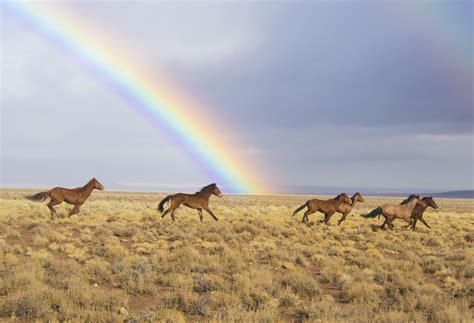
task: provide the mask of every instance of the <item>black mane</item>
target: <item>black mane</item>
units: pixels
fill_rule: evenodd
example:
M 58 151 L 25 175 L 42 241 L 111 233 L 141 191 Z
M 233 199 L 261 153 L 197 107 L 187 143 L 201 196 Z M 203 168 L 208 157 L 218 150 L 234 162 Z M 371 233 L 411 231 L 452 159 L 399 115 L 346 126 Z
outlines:
M 216 183 L 211 183 L 213 184 L 210 184 L 201 188 L 200 192 L 207 191 L 216 187 Z

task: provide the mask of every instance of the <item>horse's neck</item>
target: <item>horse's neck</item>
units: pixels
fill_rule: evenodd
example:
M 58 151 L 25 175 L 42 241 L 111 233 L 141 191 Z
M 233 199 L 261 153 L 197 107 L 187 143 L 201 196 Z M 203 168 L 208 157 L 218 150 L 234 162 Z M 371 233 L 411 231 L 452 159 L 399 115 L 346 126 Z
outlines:
M 354 196 L 351 198 L 352 202 L 350 206 L 351 206 L 351 209 L 356 205 L 357 201 L 355 196 Z
M 210 191 L 202 191 L 198 192 L 198 194 L 208 199 L 209 199 L 212 194 L 212 192 Z
M 83 188 L 81 192 L 85 197 L 86 197 L 90 196 L 94 188 L 93 183 L 90 182 L 86 184 Z
M 406 208 L 410 210 L 413 210 L 418 202 L 420 200 L 416 199 L 414 199 L 409 202 L 410 203 L 405 204 Z
M 428 205 L 427 203 L 422 200 L 420 200 L 421 203 L 416 204 L 419 205 L 419 206 L 422 210 L 423 212 L 427 209 Z

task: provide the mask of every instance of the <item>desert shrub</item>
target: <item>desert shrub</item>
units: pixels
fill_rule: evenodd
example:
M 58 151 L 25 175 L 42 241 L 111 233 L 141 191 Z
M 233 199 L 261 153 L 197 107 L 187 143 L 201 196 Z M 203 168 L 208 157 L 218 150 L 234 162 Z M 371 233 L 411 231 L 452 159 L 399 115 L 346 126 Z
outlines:
M 118 287 L 133 295 L 152 295 L 155 291 L 155 284 L 154 273 L 152 270 L 152 266 L 146 258 L 138 256 L 130 256 L 113 266 L 112 271 L 114 275 L 114 279 L 117 283 Z
M 85 273 L 89 279 L 90 283 L 96 283 L 101 284 L 106 283 L 110 283 L 111 279 L 111 272 L 109 269 L 109 265 L 107 262 L 100 259 L 91 259 L 85 262 L 84 269 Z
M 292 274 L 286 276 L 281 279 L 281 286 L 285 288 L 288 287 L 296 294 L 302 297 L 308 298 L 312 298 L 320 293 L 319 289 L 315 281 L 311 278 L 303 275 Z
M 205 293 L 222 290 L 223 289 L 222 285 L 218 282 L 214 280 L 210 280 L 201 278 L 197 278 L 199 279 L 196 279 L 194 284 L 193 291 L 200 294 Z

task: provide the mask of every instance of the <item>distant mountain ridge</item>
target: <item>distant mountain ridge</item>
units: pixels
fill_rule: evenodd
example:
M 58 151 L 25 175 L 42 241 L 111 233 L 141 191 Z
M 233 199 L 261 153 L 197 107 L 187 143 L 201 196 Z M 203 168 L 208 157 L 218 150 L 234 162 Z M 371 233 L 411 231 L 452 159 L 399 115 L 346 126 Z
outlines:
M 406 193 L 402 193 L 398 192 L 394 193 L 378 193 L 374 192 L 370 193 L 365 193 L 364 196 L 373 196 L 396 197 L 405 197 L 411 194 L 416 194 L 422 196 L 422 197 L 429 196 L 441 198 L 451 198 L 470 199 L 474 199 L 474 190 L 463 190 L 461 191 L 451 191 L 434 193 L 418 192 L 417 191 Z
M 474 190 L 461 190 L 459 191 L 450 191 L 446 192 L 438 193 L 427 194 L 427 195 L 435 197 L 456 198 L 459 198 L 474 199 Z
M 421 196 L 431 196 L 441 198 L 451 198 L 474 199 L 474 190 L 462 190 L 439 192 L 427 192 L 427 190 L 413 189 L 401 189 L 397 192 L 389 189 L 377 188 L 351 187 L 322 187 L 316 186 L 312 187 L 308 186 L 294 186 L 285 188 L 289 193 L 287 194 L 319 195 L 336 195 L 342 192 L 350 194 L 357 192 L 359 192 L 365 196 L 405 197 L 411 194 L 417 194 Z

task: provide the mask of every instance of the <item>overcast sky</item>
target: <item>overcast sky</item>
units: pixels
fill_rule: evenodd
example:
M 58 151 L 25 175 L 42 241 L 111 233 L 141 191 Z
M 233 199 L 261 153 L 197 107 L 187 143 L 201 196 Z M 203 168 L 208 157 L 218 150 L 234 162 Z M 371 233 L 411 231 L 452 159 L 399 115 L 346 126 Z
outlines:
M 444 3 L 417 2 L 416 6 L 407 1 L 367 2 L 344 1 L 332 2 L 262 3 L 236 2 L 221 4 L 215 2 L 161 3 L 147 1 L 136 4 L 124 2 L 80 2 L 59 6 L 91 21 L 137 59 L 135 64 L 149 71 L 166 71 L 181 91 L 205 105 L 208 112 L 225 121 L 240 144 L 233 153 L 241 158 L 264 166 L 269 181 L 288 190 L 301 186 L 379 188 L 393 191 L 421 189 L 427 191 L 473 189 L 473 90 L 472 1 Z M 19 187 L 78 186 L 94 175 L 108 187 L 116 189 L 189 190 L 217 180 L 187 155 L 185 146 L 172 144 L 167 133 L 139 114 L 95 75 L 83 67 L 75 56 L 62 50 L 9 13 L 1 10 L 1 187 Z

